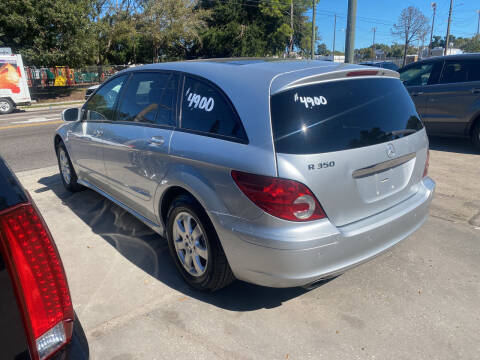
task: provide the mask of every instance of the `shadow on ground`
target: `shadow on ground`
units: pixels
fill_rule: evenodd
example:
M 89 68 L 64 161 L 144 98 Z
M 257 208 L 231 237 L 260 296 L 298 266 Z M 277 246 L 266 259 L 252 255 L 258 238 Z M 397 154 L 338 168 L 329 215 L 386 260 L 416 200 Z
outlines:
M 470 139 L 466 138 L 440 137 L 436 136 L 429 136 L 430 148 L 432 150 L 448 152 L 452 152 L 466 154 L 480 154 L 479 150 L 475 149 Z
M 279 306 L 284 302 L 305 293 L 310 290 L 302 288 L 279 289 L 262 287 L 239 281 L 213 294 L 199 292 L 189 288 L 178 273 L 170 256 L 166 240 L 121 208 L 92 190 L 86 190 L 76 193 L 70 193 L 64 189 L 59 174 L 42 178 L 38 182 L 46 187 L 34 191 L 39 193 L 51 190 L 62 200 L 62 204 L 68 207 L 97 234 L 103 238 L 128 260 L 158 280 L 186 295 L 222 308 L 233 311 L 251 311 L 263 308 L 273 308 Z M 324 285 L 328 280 L 316 286 Z

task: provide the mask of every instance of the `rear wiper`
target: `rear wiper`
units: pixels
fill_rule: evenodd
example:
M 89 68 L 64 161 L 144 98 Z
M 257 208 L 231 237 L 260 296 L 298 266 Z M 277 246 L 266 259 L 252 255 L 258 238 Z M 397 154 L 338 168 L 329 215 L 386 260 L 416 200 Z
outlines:
M 387 136 L 391 135 L 395 136 L 404 135 L 408 135 L 417 132 L 417 130 L 411 129 L 404 129 L 402 130 L 396 130 L 386 134 Z

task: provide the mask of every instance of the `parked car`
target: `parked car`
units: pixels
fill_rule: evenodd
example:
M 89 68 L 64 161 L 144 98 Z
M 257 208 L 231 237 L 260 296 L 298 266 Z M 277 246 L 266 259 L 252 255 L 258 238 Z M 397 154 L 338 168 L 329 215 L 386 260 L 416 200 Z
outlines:
M 1 157 L 0 158 L 0 318 L 0 337 L 1 359 L 29 360 L 60 359 L 65 360 L 70 359 L 81 360 L 89 358 L 88 344 L 81 326 L 75 315 L 64 269 L 53 239 L 39 211 L 30 197 L 20 184 Z
M 85 100 L 89 100 L 88 99 L 92 94 L 100 85 L 96 84 L 98 85 L 94 85 L 88 88 L 87 89 L 85 95 Z
M 471 138 L 475 146 L 480 150 L 480 54 L 460 54 L 432 58 L 411 64 L 399 70 L 401 79 L 415 102 L 416 108 L 422 119 L 429 134 L 434 135 L 465 137 Z
M 435 184 L 428 176 L 428 139 L 414 106 L 396 72 L 322 61 L 252 61 L 232 60 L 181 62 L 149 65 L 122 71 L 101 86 L 82 108 L 64 110 L 63 119 L 68 122 L 57 130 L 54 141 L 63 183 L 69 191 L 78 191 L 84 186 L 97 191 L 141 220 L 167 239 L 171 254 L 181 275 L 194 288 L 213 291 L 230 283 L 235 278 L 270 287 L 286 287 L 308 285 L 343 272 L 383 252 L 416 230 L 426 219 Z
M 383 68 L 392 70 L 397 71 L 398 71 L 399 68 L 398 67 L 395 63 L 388 61 L 370 61 L 368 62 L 363 62 L 358 65 L 361 65 L 375 67 Z

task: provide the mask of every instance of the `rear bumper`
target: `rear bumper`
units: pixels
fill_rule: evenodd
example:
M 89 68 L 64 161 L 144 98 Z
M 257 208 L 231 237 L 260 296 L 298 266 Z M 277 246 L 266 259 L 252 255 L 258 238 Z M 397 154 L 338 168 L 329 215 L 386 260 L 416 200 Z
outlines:
M 434 181 L 429 178 L 424 178 L 417 194 L 381 213 L 351 224 L 337 228 L 327 220 L 318 221 L 311 224 L 294 223 L 291 227 L 270 229 L 264 225 L 260 227 L 251 222 L 243 221 L 226 214 L 210 214 L 216 228 L 233 272 L 238 279 L 265 286 L 276 287 L 290 287 L 307 285 L 316 281 L 336 275 L 371 259 L 390 248 L 417 230 L 427 218 L 435 187 Z

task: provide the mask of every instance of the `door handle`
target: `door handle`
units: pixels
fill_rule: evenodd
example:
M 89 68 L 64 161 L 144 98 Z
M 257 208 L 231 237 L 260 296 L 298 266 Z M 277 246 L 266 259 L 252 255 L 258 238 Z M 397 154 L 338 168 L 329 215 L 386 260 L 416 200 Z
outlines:
M 480 94 L 480 88 L 473 88 L 472 90 L 471 88 L 471 93 L 474 94 Z
M 153 136 L 148 140 L 149 144 L 154 145 L 160 146 L 164 144 L 165 143 L 165 139 L 163 137 L 157 136 Z
M 412 91 L 411 96 L 417 96 L 422 95 L 425 93 L 422 91 L 418 91 L 420 92 L 413 92 Z

